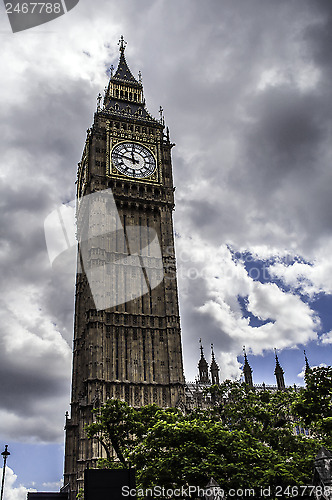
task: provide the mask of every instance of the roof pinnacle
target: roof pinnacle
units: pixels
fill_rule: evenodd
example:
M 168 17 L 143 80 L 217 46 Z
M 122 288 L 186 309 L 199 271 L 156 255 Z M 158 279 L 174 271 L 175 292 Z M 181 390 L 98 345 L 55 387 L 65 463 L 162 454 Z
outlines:
M 244 360 L 243 371 L 245 378 L 245 383 L 249 385 L 249 386 L 253 386 L 252 374 L 252 370 L 249 364 L 246 353 L 245 346 L 243 346 Z
M 213 343 L 211 343 L 211 347 L 212 357 L 212 361 L 216 360 L 215 359 L 215 355 L 214 352 Z
M 202 340 L 200 337 L 199 342 L 200 344 L 201 358 L 204 358 L 204 354 L 202 342 Z
M 310 367 L 307 356 L 306 355 L 306 351 L 304 350 L 305 366 L 305 374 L 306 374 L 310 371 Z
M 278 356 L 277 354 L 277 350 L 278 349 L 274 348 L 276 364 L 275 371 L 275 375 L 277 371 L 277 373 L 283 373 L 284 373 L 284 372 L 279 362 Z

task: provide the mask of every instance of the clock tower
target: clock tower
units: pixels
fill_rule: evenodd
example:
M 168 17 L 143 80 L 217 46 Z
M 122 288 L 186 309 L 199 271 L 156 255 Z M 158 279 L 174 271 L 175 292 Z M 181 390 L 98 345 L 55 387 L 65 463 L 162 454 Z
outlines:
M 174 191 L 172 176 L 171 150 L 173 145 L 165 128 L 161 109 L 159 120 L 153 118 L 146 109 L 141 76 L 134 78 L 125 59 L 125 42 L 121 36 L 119 64 L 115 73 L 111 67 L 111 77 L 103 99 L 100 94 L 92 127 L 88 131 L 77 178 L 78 264 L 76 287 L 71 415 L 66 418 L 66 435 L 64 484 L 69 486 L 72 500 L 83 485 L 84 469 L 95 467 L 98 459 L 104 455 L 99 443 L 87 439 L 85 428 L 94 419 L 91 410 L 111 398 L 120 399 L 135 407 L 156 403 L 162 407 L 184 405 L 184 383 L 173 230 Z

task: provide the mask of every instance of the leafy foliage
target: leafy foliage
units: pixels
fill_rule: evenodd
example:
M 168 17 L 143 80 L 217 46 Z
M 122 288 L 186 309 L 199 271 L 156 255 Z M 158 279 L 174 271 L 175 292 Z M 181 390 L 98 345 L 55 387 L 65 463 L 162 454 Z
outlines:
M 332 447 L 332 366 L 327 367 L 313 368 L 307 372 L 305 377 L 306 383 L 306 387 L 301 390 L 299 396 L 293 405 L 292 411 L 303 421 L 304 425 L 310 426 L 323 441 L 326 447 Z
M 136 468 L 138 484 L 143 487 L 161 486 L 170 487 L 190 485 L 205 486 L 212 475 L 224 490 L 232 488 L 248 488 L 274 486 L 303 485 L 310 484 L 314 457 L 321 445 L 328 442 L 329 427 L 331 420 L 331 370 L 318 369 L 307 379 L 307 387 L 299 392 L 289 389 L 273 393 L 266 391 L 254 391 L 244 384 L 228 381 L 212 388 L 215 406 L 207 410 L 197 409 L 185 414 L 176 408 L 162 409 L 154 405 L 135 409 L 118 400 L 109 400 L 100 408 L 94 410 L 96 422 L 88 426 L 88 436 L 99 440 L 105 449 L 106 457 L 99 462 L 102 467 L 128 467 L 129 463 Z M 317 437 L 305 437 L 294 433 L 294 419 L 299 419 L 309 427 L 316 426 L 320 433 Z

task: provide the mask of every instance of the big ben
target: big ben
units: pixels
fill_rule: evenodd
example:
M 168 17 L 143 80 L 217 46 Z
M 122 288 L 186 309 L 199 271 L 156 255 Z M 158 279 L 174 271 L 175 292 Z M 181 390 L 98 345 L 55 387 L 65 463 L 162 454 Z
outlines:
M 66 420 L 66 441 L 64 483 L 69 485 L 72 499 L 83 484 L 84 469 L 94 467 L 103 453 L 99 443 L 87 439 L 85 428 L 94 419 L 91 410 L 111 398 L 120 399 L 135 407 L 154 403 L 162 407 L 180 406 L 184 401 L 184 382 L 172 215 L 174 208 L 174 194 L 171 155 L 172 144 L 163 122 L 162 112 L 160 119 L 153 118 L 146 109 L 141 77 L 135 78 L 128 67 L 125 56 L 125 42 L 122 36 L 119 43 L 120 55 L 117 70 L 112 73 L 102 104 L 100 95 L 92 127 L 88 131 L 77 178 L 77 213 L 78 227 L 85 227 L 85 233 L 78 231 L 78 269 L 76 283 L 71 414 Z M 87 211 L 85 199 L 94 199 Z

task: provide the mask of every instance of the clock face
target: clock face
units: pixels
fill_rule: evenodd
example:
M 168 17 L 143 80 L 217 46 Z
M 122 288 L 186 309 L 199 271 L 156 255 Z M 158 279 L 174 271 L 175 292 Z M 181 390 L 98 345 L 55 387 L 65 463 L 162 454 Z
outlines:
M 156 162 L 154 157 L 148 149 L 138 143 L 126 142 L 122 142 L 114 147 L 111 154 L 112 162 L 119 172 L 129 177 L 138 178 L 145 178 L 150 176 L 156 169 Z

